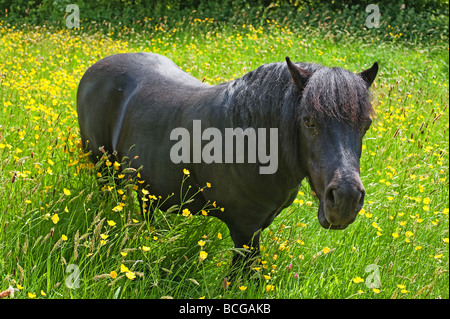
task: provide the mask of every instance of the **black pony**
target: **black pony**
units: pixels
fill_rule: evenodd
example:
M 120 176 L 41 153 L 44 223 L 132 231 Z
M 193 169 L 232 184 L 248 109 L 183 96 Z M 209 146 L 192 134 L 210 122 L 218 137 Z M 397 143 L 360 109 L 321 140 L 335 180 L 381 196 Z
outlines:
M 275 217 L 295 199 L 302 180 L 307 177 L 319 200 L 318 220 L 321 226 L 328 229 L 343 229 L 353 222 L 363 205 L 365 192 L 360 177 L 360 160 L 363 136 L 371 124 L 372 109 L 368 89 L 378 73 L 378 63 L 358 74 L 339 68 L 328 68 L 317 64 L 293 63 L 286 56 L 286 62 L 266 64 L 236 80 L 216 85 L 207 85 L 180 70 L 172 61 L 160 55 L 149 53 L 133 53 L 109 56 L 97 62 L 87 70 L 80 82 L 77 94 L 77 108 L 82 141 L 92 161 L 97 162 L 104 150 L 121 160 L 125 157 L 136 158 L 129 164 L 138 170 L 146 183 L 141 185 L 152 195 L 166 197 L 179 190 L 184 168 L 189 171 L 190 177 L 186 180 L 184 191 L 203 189 L 187 207 L 192 213 L 197 213 L 212 203 L 225 210 L 214 209 L 208 213 L 226 223 L 236 247 L 241 248 L 245 245 L 253 248 L 244 259 L 258 254 L 260 231 L 269 226 Z M 160 209 L 164 210 L 179 203 L 179 196 L 170 196 Z M 245 143 L 233 153 L 226 139 L 228 132 L 233 141 Z M 267 156 L 268 150 L 272 151 L 272 168 L 262 174 L 261 167 L 268 164 Z M 233 261 L 241 259 L 238 253 Z

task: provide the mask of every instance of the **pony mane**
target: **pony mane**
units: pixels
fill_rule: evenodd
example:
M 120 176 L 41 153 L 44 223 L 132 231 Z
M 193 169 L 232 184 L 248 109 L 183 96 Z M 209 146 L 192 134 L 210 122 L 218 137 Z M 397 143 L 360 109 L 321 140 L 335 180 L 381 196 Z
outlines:
M 374 111 L 370 101 L 370 96 L 367 86 L 362 77 L 352 72 L 337 67 L 329 68 L 324 67 L 316 71 L 310 78 L 302 94 L 303 98 L 303 104 L 307 112 L 318 121 L 323 122 L 328 118 L 336 119 L 342 122 L 349 123 L 359 129 L 363 123 L 363 120 L 373 115 Z
M 292 81 L 285 62 L 279 62 L 275 63 L 265 64 L 234 81 L 229 82 L 225 102 L 225 107 L 226 115 L 232 117 L 234 124 L 249 127 L 253 126 L 260 127 L 267 125 L 273 125 L 285 123 L 294 119 L 302 95 L 294 85 Z M 323 67 L 316 64 L 296 63 L 301 67 L 306 69 L 312 73 Z

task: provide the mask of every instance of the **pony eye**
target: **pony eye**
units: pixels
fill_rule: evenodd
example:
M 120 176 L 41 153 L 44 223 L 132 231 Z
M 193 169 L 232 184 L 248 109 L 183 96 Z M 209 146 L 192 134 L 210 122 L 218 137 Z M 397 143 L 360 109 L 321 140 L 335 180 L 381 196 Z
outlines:
M 315 124 L 314 123 L 311 119 L 312 118 L 306 117 L 304 117 L 303 120 L 305 126 L 309 129 L 313 129 L 315 128 Z

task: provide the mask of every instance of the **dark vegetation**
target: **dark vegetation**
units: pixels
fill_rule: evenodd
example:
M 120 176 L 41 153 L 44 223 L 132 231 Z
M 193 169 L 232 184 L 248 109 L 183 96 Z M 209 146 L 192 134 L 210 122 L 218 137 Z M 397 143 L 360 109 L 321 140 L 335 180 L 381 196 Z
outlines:
M 195 19 L 212 19 L 213 23 L 208 27 L 215 28 L 251 24 L 256 27 L 273 20 L 278 24 L 295 28 L 319 28 L 327 30 L 327 34 L 338 40 L 350 34 L 365 36 L 369 33 L 375 40 L 401 40 L 413 43 L 443 41 L 447 41 L 449 34 L 449 13 L 448 0 L 393 1 L 385 0 L 373 2 L 378 5 L 381 14 L 380 27 L 367 29 L 365 22 L 368 15 L 365 10 L 370 1 L 334 1 L 326 2 L 315 0 L 219 0 L 161 0 L 157 1 L 143 0 L 105 0 L 95 1 L 81 0 L 77 1 L 69 0 L 54 1 L 50 0 L 39 1 L 29 0 L 0 0 L 0 18 L 15 26 L 26 24 L 65 27 L 66 6 L 72 3 L 77 4 L 80 9 L 81 26 L 85 31 L 90 29 L 110 31 L 112 29 L 121 28 L 125 25 L 138 31 L 160 25 L 179 28 L 188 25 Z

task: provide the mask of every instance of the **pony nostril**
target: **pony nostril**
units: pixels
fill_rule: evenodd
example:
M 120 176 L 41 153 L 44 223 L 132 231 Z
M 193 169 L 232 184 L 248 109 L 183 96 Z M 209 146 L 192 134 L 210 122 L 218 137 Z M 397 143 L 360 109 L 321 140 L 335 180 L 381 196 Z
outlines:
M 365 194 L 364 188 L 343 183 L 339 185 L 334 184 L 327 187 L 325 192 L 324 215 L 329 224 L 337 226 L 343 226 L 352 223 L 363 206 Z
M 330 186 L 332 187 L 328 187 L 325 193 L 325 198 L 328 205 L 332 208 L 337 208 L 343 205 L 349 207 L 353 206 L 353 209 L 356 208 L 362 207 L 364 200 L 365 194 L 365 190 L 347 188 L 341 187 L 342 188 L 337 188 Z
M 365 189 L 361 190 L 361 196 L 359 200 L 359 205 L 362 209 L 362 207 L 364 203 L 365 194 L 365 190 L 363 190 Z
M 334 201 L 336 200 L 335 193 L 336 189 L 332 188 L 328 188 L 326 192 L 326 199 L 331 206 L 334 207 L 336 202 Z

